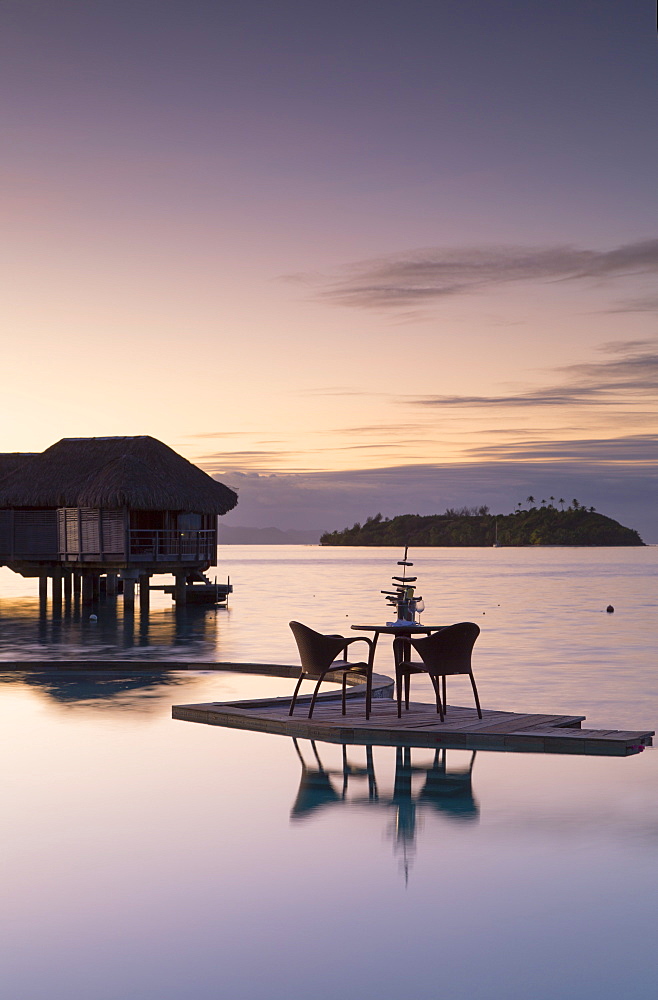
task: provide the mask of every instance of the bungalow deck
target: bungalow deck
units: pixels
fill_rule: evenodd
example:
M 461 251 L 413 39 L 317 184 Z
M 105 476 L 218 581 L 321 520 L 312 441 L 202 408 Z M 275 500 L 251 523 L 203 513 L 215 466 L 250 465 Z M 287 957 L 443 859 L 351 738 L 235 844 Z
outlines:
M 588 730 L 580 727 L 586 717 L 551 714 L 528 714 L 499 710 L 483 710 L 483 718 L 479 719 L 474 708 L 449 706 L 444 723 L 440 722 L 434 704 L 414 702 L 397 719 L 397 706 L 391 696 L 394 683 L 387 677 L 375 674 L 371 718 L 366 722 L 363 697 L 364 685 L 360 684 L 348 692 L 347 716 L 342 715 L 338 693 L 330 692 L 320 695 L 312 719 L 307 718 L 310 697 L 299 698 L 293 717 L 289 716 L 290 697 L 174 706 L 171 714 L 174 719 L 344 744 L 373 745 L 617 756 L 629 756 L 652 744 L 653 731 Z

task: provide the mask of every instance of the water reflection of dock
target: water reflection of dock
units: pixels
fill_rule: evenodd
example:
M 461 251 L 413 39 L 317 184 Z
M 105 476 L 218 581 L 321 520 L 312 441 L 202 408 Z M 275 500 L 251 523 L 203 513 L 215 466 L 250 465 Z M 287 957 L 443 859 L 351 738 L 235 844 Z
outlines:
M 341 766 L 333 767 L 323 762 L 316 742 L 311 739 L 305 753 L 299 740 L 293 738 L 293 743 L 302 768 L 298 792 L 291 810 L 291 821 L 298 822 L 330 809 L 368 806 L 393 813 L 393 820 L 387 828 L 407 879 L 415 845 L 420 811 L 431 811 L 451 821 L 474 822 L 479 818 L 479 808 L 472 791 L 472 777 L 476 754 L 436 749 L 430 763 L 412 764 L 412 748 L 396 747 L 393 781 L 387 773 L 384 780 L 376 776 L 373 746 L 363 748 L 365 759 L 363 764 L 353 762 L 355 747 L 343 744 Z M 455 767 L 455 761 L 463 754 L 467 758 L 465 766 Z M 448 753 L 452 755 L 453 767 L 448 767 Z

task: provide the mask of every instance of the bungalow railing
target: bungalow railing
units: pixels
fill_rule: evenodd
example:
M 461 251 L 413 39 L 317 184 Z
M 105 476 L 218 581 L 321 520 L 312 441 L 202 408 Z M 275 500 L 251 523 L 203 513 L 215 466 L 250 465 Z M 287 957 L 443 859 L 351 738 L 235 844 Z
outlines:
M 185 560 L 196 561 L 215 560 L 217 540 L 215 530 L 192 530 L 134 529 L 129 531 L 129 555 L 132 559 L 149 561 L 153 560 L 158 561 Z

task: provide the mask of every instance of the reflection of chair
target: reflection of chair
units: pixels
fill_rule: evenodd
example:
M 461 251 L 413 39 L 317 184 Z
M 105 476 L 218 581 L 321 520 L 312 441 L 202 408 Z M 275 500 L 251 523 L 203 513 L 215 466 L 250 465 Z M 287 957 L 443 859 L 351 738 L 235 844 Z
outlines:
M 309 741 L 313 757 L 307 752 L 302 752 L 302 742 L 293 737 L 292 741 L 302 768 L 300 784 L 289 818 L 294 822 L 307 819 L 334 806 L 361 809 L 365 806 L 393 809 L 395 816 L 386 829 L 394 842 L 394 852 L 400 856 L 402 869 L 407 880 L 415 851 L 416 835 L 421 814 L 431 811 L 449 821 L 476 822 L 480 811 L 472 791 L 472 774 L 476 753 L 472 752 L 467 765 L 447 767 L 447 754 L 457 754 L 457 761 L 465 761 L 466 751 L 441 748 L 434 751 L 432 765 L 426 759 L 422 765 L 412 764 L 412 751 L 410 747 L 396 747 L 393 788 L 390 782 L 390 766 L 381 787 L 375 775 L 373 746 L 365 746 L 365 766 L 349 762 L 348 753 L 358 748 L 342 744 L 342 767 L 333 753 L 334 766 L 323 764 L 316 741 Z
M 298 793 L 290 815 L 294 819 L 299 819 L 324 806 L 340 802 L 345 803 L 348 790 L 348 783 L 354 779 L 366 780 L 368 785 L 368 802 L 372 803 L 377 801 L 378 795 L 374 766 L 372 747 L 365 747 L 366 759 L 365 767 L 348 762 L 347 745 L 342 746 L 342 768 L 325 768 L 320 758 L 315 741 L 311 740 L 310 744 L 316 763 L 310 765 L 306 763 L 297 739 L 293 737 L 293 743 L 302 767 L 302 773 Z M 331 780 L 332 775 L 342 776 L 342 789 L 340 793 Z
M 292 818 L 299 818 L 310 813 L 319 807 L 332 803 L 340 801 L 340 797 L 331 780 L 330 774 L 325 769 L 319 756 L 315 742 L 311 740 L 311 746 L 318 767 L 307 765 L 302 754 L 297 740 L 293 738 L 293 743 L 302 766 L 302 773 L 299 790 L 292 811 Z
M 475 820 L 479 811 L 472 793 L 472 772 L 477 751 L 472 751 L 469 766 L 464 769 L 447 771 L 447 749 L 436 749 L 433 766 L 426 770 L 426 780 L 418 796 L 419 803 L 430 805 L 443 814 L 447 814 L 457 820 Z
M 379 796 L 374 769 L 373 749 L 372 746 L 366 746 L 365 750 L 366 762 L 365 766 L 353 764 L 348 761 L 347 749 L 347 745 L 343 744 L 342 751 L 343 765 L 343 798 L 345 798 L 348 790 L 348 782 L 352 779 L 363 779 L 367 781 L 368 789 L 368 801 L 372 803 L 378 801 Z
M 405 683 L 405 707 L 409 707 L 410 674 L 427 672 L 435 690 L 437 710 L 443 723 L 446 704 L 446 675 L 467 674 L 470 678 L 474 694 L 478 717 L 482 718 L 479 698 L 472 671 L 471 660 L 472 649 L 480 631 L 476 623 L 462 622 L 447 627 L 425 637 L 416 639 L 404 637 L 397 637 L 394 642 L 398 718 L 401 718 L 402 692 L 402 677 Z M 410 660 L 410 645 L 419 653 L 422 662 Z M 443 705 L 439 689 L 439 676 L 443 679 Z
M 326 674 L 333 671 L 342 673 L 342 714 L 346 715 L 346 684 L 347 674 L 351 672 L 366 673 L 367 677 L 366 696 L 366 719 L 370 717 L 372 686 L 372 665 L 374 646 L 372 639 L 363 636 L 346 638 L 341 636 L 321 634 L 298 622 L 293 621 L 289 623 L 298 646 L 301 662 L 301 673 L 293 694 L 289 714 L 293 714 L 299 690 L 303 679 L 310 676 L 318 678 L 311 701 L 308 716 L 312 717 L 320 685 Z M 370 650 L 368 662 L 351 663 L 347 661 L 347 646 L 358 641 L 366 641 Z M 343 660 L 335 662 L 340 653 L 343 653 Z

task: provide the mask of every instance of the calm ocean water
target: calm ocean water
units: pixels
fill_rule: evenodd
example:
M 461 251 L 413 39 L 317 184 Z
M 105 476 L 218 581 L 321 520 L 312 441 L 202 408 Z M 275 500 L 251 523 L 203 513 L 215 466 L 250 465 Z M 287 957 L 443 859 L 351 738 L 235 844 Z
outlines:
M 207 1000 L 221 996 L 251 1000 L 309 1000 L 362 995 L 397 1000 L 412 994 L 451 1000 L 603 1000 L 652 995 L 658 971 L 654 948 L 658 892 L 658 753 L 653 749 L 626 759 L 452 751 L 436 761 L 431 751 L 376 748 L 369 763 L 364 749 L 340 747 L 171 721 L 171 704 L 289 692 L 289 680 L 203 671 L 204 661 L 296 662 L 288 621 L 292 617 L 329 632 L 388 618 L 382 596 L 401 554 L 396 550 L 232 546 L 221 551 L 220 579 L 228 572 L 236 588 L 230 609 L 175 613 L 169 598 L 155 593 L 149 622 L 123 620 L 121 601 L 100 606 L 96 623 L 74 609 L 57 618 L 39 613 L 35 584 L 0 569 L 0 707 L 4 762 L 2 778 L 3 987 L 11 1000 Z M 429 624 L 472 619 L 483 628 L 473 659 L 484 706 L 586 715 L 592 728 L 657 728 L 658 674 L 655 655 L 658 547 L 635 549 L 419 549 L 412 553 Z M 20 667 L 20 661 L 91 658 L 153 660 L 153 671 L 82 673 Z M 160 672 L 156 660 L 198 661 L 199 672 Z M 381 640 L 376 669 L 390 673 L 391 647 Z M 430 700 L 430 688 L 415 681 L 415 694 Z

